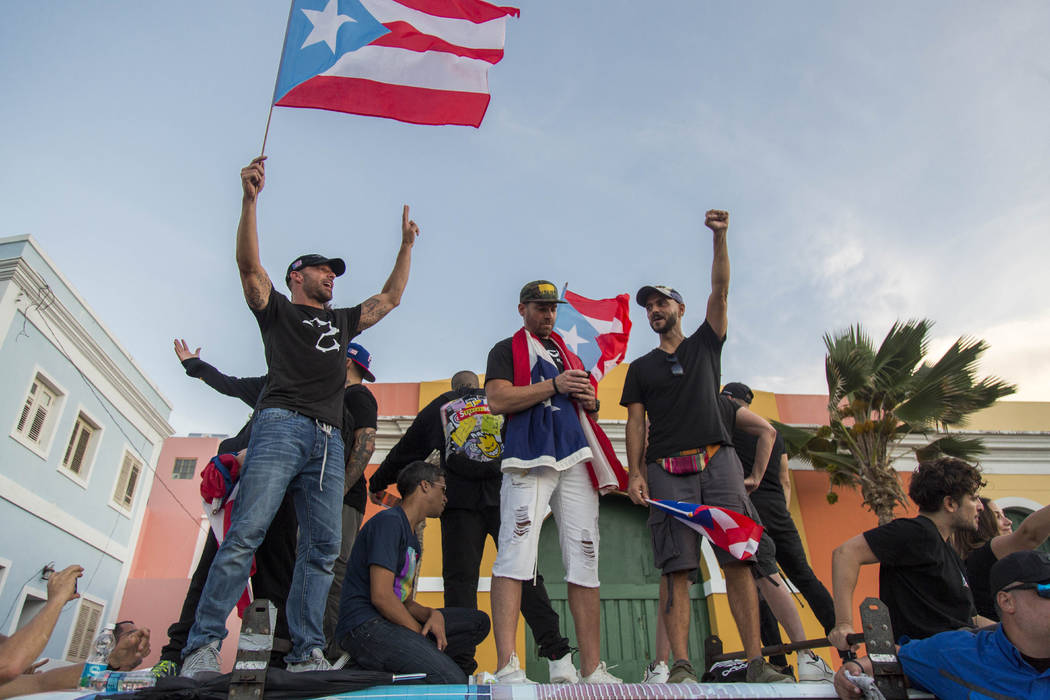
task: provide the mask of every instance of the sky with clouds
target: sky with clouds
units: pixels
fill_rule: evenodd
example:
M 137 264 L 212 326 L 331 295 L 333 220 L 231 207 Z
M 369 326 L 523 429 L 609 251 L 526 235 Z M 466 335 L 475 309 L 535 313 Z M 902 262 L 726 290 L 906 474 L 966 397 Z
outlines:
M 375 355 L 374 372 L 381 381 L 440 380 L 463 368 L 483 371 L 487 349 L 517 328 L 516 297 L 522 282 L 544 277 L 591 298 L 631 292 L 648 283 L 669 283 L 685 295 L 687 327 L 699 325 L 710 286 L 711 234 L 701 225 L 706 208 L 730 210 L 730 326 L 722 377 L 777 392 L 818 393 L 824 391 L 822 335 L 858 322 L 879 338 L 896 318 L 931 317 L 937 350 L 962 334 L 983 338 L 991 344 L 981 370 L 1019 384 L 1017 398 L 1050 401 L 1050 311 L 1045 292 L 1050 249 L 1050 5 L 1044 2 L 701 2 L 697 0 L 523 2 L 520 18 L 508 21 L 505 59 L 489 72 L 492 101 L 482 127 L 429 127 L 314 110 L 275 109 L 269 137 L 267 185 L 258 205 L 263 262 L 278 284 L 290 259 L 311 250 L 348 259 L 351 271 L 336 284 L 336 302 L 352 305 L 380 290 L 397 251 L 401 205 L 407 202 L 422 229 L 403 305 L 359 339 Z M 288 13 L 285 0 L 150 1 L 40 0 L 0 5 L 0 236 L 31 234 L 173 404 L 172 424 L 178 432 L 235 432 L 248 411 L 185 377 L 172 351 L 172 338 L 183 337 L 221 370 L 246 377 L 265 372 L 257 327 L 242 298 L 232 252 L 240 195 L 238 171 L 260 148 Z M 640 308 L 634 306 L 629 361 L 657 343 Z

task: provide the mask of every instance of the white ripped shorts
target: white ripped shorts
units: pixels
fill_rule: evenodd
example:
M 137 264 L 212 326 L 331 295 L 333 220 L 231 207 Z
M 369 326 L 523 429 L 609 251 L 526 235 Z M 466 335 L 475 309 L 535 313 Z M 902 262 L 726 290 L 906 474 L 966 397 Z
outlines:
M 497 557 L 491 575 L 519 580 L 530 580 L 535 575 L 542 518 L 550 506 L 558 528 L 566 582 L 593 589 L 599 586 L 598 571 L 599 536 L 598 527 L 598 494 L 593 485 L 584 461 L 562 472 L 546 466 L 504 474 L 501 487 L 500 526 Z

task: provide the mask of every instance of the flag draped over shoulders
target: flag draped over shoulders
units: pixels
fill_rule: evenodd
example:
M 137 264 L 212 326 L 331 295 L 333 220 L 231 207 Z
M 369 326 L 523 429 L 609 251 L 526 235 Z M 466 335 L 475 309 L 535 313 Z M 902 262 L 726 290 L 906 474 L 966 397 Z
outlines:
M 600 493 L 626 489 L 627 482 L 626 473 L 605 433 L 593 418 L 568 396 L 557 394 L 548 399 L 508 417 L 502 466 L 503 470 L 526 469 L 547 465 L 561 471 L 586 460 L 592 483 Z M 526 386 L 553 378 L 559 374 L 559 370 L 540 340 L 522 327 L 512 338 L 512 350 L 515 386 Z M 558 348 L 566 369 L 584 369 L 579 358 L 570 351 L 556 332 L 550 338 Z
M 479 126 L 489 104 L 488 69 L 503 58 L 506 16 L 518 16 L 518 8 L 496 6 L 481 0 L 293 0 L 274 97 L 276 106 L 316 108 L 380 117 L 421 124 L 454 124 Z

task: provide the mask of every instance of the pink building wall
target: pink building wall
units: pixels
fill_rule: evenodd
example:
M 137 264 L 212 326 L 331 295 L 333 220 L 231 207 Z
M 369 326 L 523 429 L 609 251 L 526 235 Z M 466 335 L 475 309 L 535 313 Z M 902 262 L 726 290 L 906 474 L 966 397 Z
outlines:
M 199 493 L 200 473 L 218 449 L 219 437 L 172 437 L 165 440 L 157 465 L 157 471 L 140 534 L 138 545 L 121 605 L 119 619 L 136 621 L 137 625 L 151 629 L 151 654 L 144 662 L 144 667 L 158 662 L 161 649 L 167 642 L 167 627 L 177 620 L 204 540 L 200 530 L 204 525 L 201 501 Z M 241 621 L 234 611 L 227 620 L 229 635 L 224 643 L 223 672 L 232 670 Z M 195 458 L 197 462 L 193 477 L 189 479 L 172 479 L 176 458 Z

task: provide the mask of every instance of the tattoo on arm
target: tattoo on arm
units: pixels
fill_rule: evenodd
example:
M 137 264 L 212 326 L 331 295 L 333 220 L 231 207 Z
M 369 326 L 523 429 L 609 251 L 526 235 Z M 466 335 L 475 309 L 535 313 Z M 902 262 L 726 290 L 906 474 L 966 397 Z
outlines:
M 355 437 L 354 443 L 346 462 L 345 488 L 350 488 L 361 478 L 374 451 L 375 443 L 375 429 L 365 428 L 361 435 Z
M 264 308 L 268 302 L 272 284 L 265 270 L 260 269 L 260 271 L 251 273 L 242 277 L 242 285 L 245 298 L 250 308 L 256 310 L 260 310 Z
M 361 303 L 361 314 L 358 327 L 359 330 L 363 330 L 377 323 L 394 308 L 392 304 L 384 301 L 380 295 L 375 295 Z

